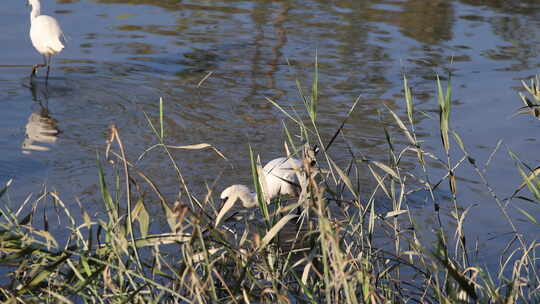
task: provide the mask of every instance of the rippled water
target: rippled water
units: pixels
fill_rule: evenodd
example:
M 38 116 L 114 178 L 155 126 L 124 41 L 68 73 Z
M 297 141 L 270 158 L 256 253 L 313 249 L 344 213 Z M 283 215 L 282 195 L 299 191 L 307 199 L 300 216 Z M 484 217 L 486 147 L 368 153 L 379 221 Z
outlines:
M 488 172 L 491 184 L 502 197 L 510 194 L 521 180 L 507 153 L 508 148 L 533 165 L 540 161 L 539 123 L 529 116 L 510 117 L 521 104 L 518 95 L 520 81 L 540 72 L 540 6 L 537 1 L 482 1 L 478 0 L 442 1 L 409 0 L 395 1 L 233 1 L 60 0 L 42 2 L 43 12 L 58 17 L 68 39 L 66 49 L 55 59 L 48 87 L 39 79 L 32 85 L 28 82 L 31 65 L 41 60 L 28 39 L 29 12 L 22 1 L 7 1 L 0 9 L 2 55 L 0 65 L 0 181 L 14 180 L 11 198 L 20 202 L 31 192 L 35 194 L 44 187 L 57 190 L 68 204 L 74 204 L 77 197 L 88 210 L 99 211 L 96 160 L 96 151 L 104 151 L 109 124 L 116 123 L 132 160 L 156 141 L 142 112 L 157 118 L 159 97 L 163 95 L 166 111 L 166 132 L 171 145 L 184 145 L 205 142 L 216 146 L 231 160 L 230 164 L 211 151 L 174 151 L 184 175 L 196 195 L 206 194 L 205 183 L 211 184 L 220 174 L 217 189 L 233 182 L 249 183 L 248 143 L 266 160 L 283 154 L 283 115 L 264 99 L 268 96 L 283 105 L 302 109 L 295 82 L 298 78 L 309 91 L 316 55 L 319 63 L 320 123 L 325 141 L 329 139 L 356 98 L 361 100 L 345 129 L 346 137 L 353 150 L 384 161 L 387 148 L 378 112 L 384 110 L 383 103 L 403 114 L 402 71 L 406 72 L 414 89 L 418 109 L 436 118 L 435 74 L 453 73 L 454 101 L 451 125 L 460 133 L 471 153 L 483 164 L 501 138 L 504 146 L 495 156 Z M 475 203 L 466 224 L 483 238 L 506 232 L 506 225 L 499 225 L 501 215 L 472 170 L 465 168 L 458 170 L 460 192 L 465 194 L 464 208 Z M 177 195 L 178 182 L 169 161 L 163 154 L 151 153 L 139 164 L 156 182 L 171 200 Z M 419 115 L 419 132 L 429 147 L 439 147 L 437 120 Z M 342 139 L 330 151 L 344 166 L 349 156 Z M 431 212 L 432 206 L 420 199 L 412 204 L 418 214 Z M 384 118 L 393 134 L 399 138 L 398 130 Z M 537 229 L 524 222 L 524 230 L 537 233 Z M 198 88 L 198 83 L 211 72 L 210 77 Z

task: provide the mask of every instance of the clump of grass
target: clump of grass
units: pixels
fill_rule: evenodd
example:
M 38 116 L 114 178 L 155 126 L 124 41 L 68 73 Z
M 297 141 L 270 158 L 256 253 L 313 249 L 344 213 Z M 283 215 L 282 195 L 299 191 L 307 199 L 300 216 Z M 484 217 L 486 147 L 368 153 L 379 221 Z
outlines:
M 451 129 L 452 91 L 450 80 L 445 86 L 437 79 L 439 119 L 441 151 L 426 151 L 416 133 L 414 96 L 404 76 L 405 120 L 387 106 L 385 112 L 408 142 L 398 146 L 387 129 L 382 130 L 388 142 L 388 159 L 376 159 L 350 151 L 351 160 L 345 169 L 337 165 L 329 151 L 336 140 L 348 141 L 343 129 L 349 117 L 361 99 L 356 100 L 331 138 L 324 140 L 317 124 L 318 81 L 316 64 L 310 97 L 305 97 L 297 80 L 306 114 L 298 113 L 268 98 L 298 129 L 296 134 L 284 123 L 290 153 L 310 160 L 316 155 L 303 147 L 317 144 L 320 148 L 316 167 L 308 161 L 299 173 L 303 175 L 300 197 L 287 203 L 279 198 L 275 207 L 266 205 L 263 200 L 260 176 L 261 166 L 256 153 L 250 149 L 253 182 L 261 200 L 258 209 L 262 221 L 240 218 L 241 230 L 229 225 L 213 225 L 218 209 L 211 186 L 203 199 L 193 196 L 171 149 L 210 149 L 224 157 L 219 150 L 208 144 L 177 146 L 169 144 L 164 123 L 165 104 L 161 99 L 157 126 L 147 114 L 150 129 L 155 133 L 156 144 L 148 148 L 139 159 L 160 149 L 169 157 L 183 195 L 171 203 L 152 180 L 128 159 L 119 131 L 113 125 L 105 152 L 111 171 L 103 167 L 102 154 L 98 155 L 98 181 L 105 212 L 105 217 L 90 216 L 81 208 L 82 218 L 76 219 L 57 193 L 47 192 L 37 200 L 29 211 L 24 207 L 14 212 L 6 203 L 0 210 L 0 265 L 6 270 L 0 284 L 0 300 L 10 303 L 56 302 L 137 303 L 400 303 L 492 303 L 537 302 L 539 281 L 536 253 L 537 240 L 525 240 L 507 211 L 513 198 L 527 198 L 519 192 L 526 186 L 533 195 L 529 200 L 538 203 L 540 199 L 537 169 L 531 170 L 514 155 L 524 182 L 509 199 L 501 199 L 490 186 L 484 170 L 467 150 L 465 142 Z M 458 167 L 470 165 L 505 217 L 514 238 L 501 257 L 501 264 L 495 273 L 470 257 L 472 246 L 466 237 L 466 220 L 470 207 L 464 208 L 456 177 Z M 409 197 L 419 192 L 425 192 L 438 220 L 432 236 L 422 235 L 407 203 Z M 39 225 L 35 221 L 37 208 L 47 197 L 67 219 L 68 240 L 62 245 L 49 230 L 49 220 L 45 217 Z M 366 166 L 375 186 L 368 196 L 360 188 L 361 166 Z M 447 172 L 441 179 L 433 179 L 427 159 L 440 165 Z M 448 200 L 434 194 L 446 180 L 452 195 Z M 169 231 L 156 231 L 152 224 L 157 219 L 166 219 Z M 440 208 L 450 209 L 452 225 L 443 225 Z M 147 206 L 157 203 L 161 206 L 162 214 L 151 216 Z M 402 164 L 413 159 L 417 159 L 418 169 L 408 169 Z M 7 202 L 9 183 L 0 192 L 0 197 Z M 456 144 L 461 154 L 451 156 L 450 144 Z
M 528 96 L 520 92 L 519 94 L 524 104 L 524 106 L 520 108 L 516 114 L 530 114 L 534 116 L 540 120 L 540 75 L 536 75 L 536 77 L 531 79 L 529 85 L 524 81 L 522 81 L 523 88 L 528 92 L 530 96 Z

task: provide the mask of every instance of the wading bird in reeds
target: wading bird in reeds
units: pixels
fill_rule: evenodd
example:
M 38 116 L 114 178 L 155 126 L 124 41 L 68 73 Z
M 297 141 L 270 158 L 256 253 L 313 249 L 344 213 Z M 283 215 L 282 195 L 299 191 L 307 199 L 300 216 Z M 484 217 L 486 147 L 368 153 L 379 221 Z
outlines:
M 298 197 L 302 190 L 302 185 L 306 185 L 306 179 L 305 175 L 302 171 L 304 166 L 314 167 L 315 163 L 314 153 L 316 149 L 309 150 L 311 153 L 309 158 L 303 157 L 307 160 L 306 165 L 300 160 L 295 158 L 285 157 L 277 158 L 267 163 L 263 168 L 263 174 L 260 176 L 265 180 L 261 182 L 263 199 L 266 203 L 270 203 L 274 199 L 281 195 L 292 197 Z M 258 206 L 258 198 L 257 193 L 253 192 L 246 185 L 235 184 L 223 190 L 220 196 L 223 205 L 216 218 L 215 226 L 219 225 L 223 217 L 234 205 L 239 199 L 243 207 L 252 208 Z

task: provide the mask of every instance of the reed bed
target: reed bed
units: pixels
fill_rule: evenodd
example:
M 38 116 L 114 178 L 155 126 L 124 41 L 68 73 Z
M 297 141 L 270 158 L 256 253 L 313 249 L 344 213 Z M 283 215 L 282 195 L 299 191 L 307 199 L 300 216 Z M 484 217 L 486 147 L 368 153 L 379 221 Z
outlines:
M 343 128 L 360 99 L 356 100 L 339 127 L 328 141 L 323 141 L 318 124 L 318 77 L 316 72 L 308 95 L 298 81 L 298 89 L 307 112 L 300 114 L 270 99 L 266 100 L 289 118 L 285 141 L 290 155 L 308 160 L 298 174 L 304 175 L 299 198 L 280 199 L 270 207 L 262 201 L 261 165 L 256 153 L 250 149 L 253 184 L 261 200 L 254 218 L 242 212 L 234 214 L 221 225 L 214 225 L 220 206 L 213 198 L 218 196 L 210 186 L 206 197 L 194 197 L 187 185 L 186 180 L 171 151 L 175 149 L 212 149 L 224 157 L 215 147 L 207 144 L 180 147 L 169 145 L 164 124 L 164 102 L 160 100 L 159 123 L 146 116 L 157 142 L 144 153 L 165 153 L 171 160 L 171 171 L 177 175 L 183 196 L 182 201 L 170 202 L 149 177 L 128 160 L 119 130 L 112 126 L 107 146 L 97 157 L 97 174 L 105 216 L 91 216 L 82 207 L 78 210 L 68 209 L 58 193 L 48 191 L 34 201 L 16 202 L 20 208 L 10 210 L 9 183 L 0 191 L 4 203 L 0 209 L 0 264 L 3 273 L 0 282 L 0 299 L 7 303 L 359 303 L 534 303 L 540 302 L 537 254 L 538 240 L 524 238 L 510 214 L 512 200 L 526 200 L 537 206 L 540 202 L 540 170 L 522 161 L 510 151 L 523 182 L 509 198 L 501 198 L 491 186 L 484 167 L 467 151 L 467 145 L 451 127 L 452 91 L 451 81 L 436 81 L 440 144 L 440 150 L 428 151 L 418 137 L 415 124 L 418 113 L 407 77 L 403 78 L 404 116 L 385 106 L 380 114 L 392 120 L 400 134 L 383 129 L 388 145 L 386 162 L 351 152 L 348 167 L 339 167 L 328 152 L 336 140 L 346 139 Z M 511 240 L 500 256 L 498 269 L 490 269 L 470 256 L 475 249 L 465 232 L 469 208 L 463 208 L 455 171 L 462 166 L 470 166 L 493 201 L 498 207 L 511 233 Z M 420 191 L 426 193 L 438 222 L 432 232 L 420 234 L 417 223 L 407 203 L 409 197 Z M 50 231 L 50 220 L 36 211 L 39 203 L 50 199 L 66 223 L 67 239 L 60 241 Z M 374 186 L 367 195 L 358 180 L 362 174 L 370 176 Z M 429 162 L 435 163 L 446 171 L 442 178 L 434 179 Z M 538 78 L 525 88 L 538 103 Z M 165 219 L 169 231 L 155 232 L 152 221 Z M 443 207 L 450 210 L 451 225 L 443 224 L 440 212 Z M 523 94 L 526 109 L 536 113 L 537 105 Z M 540 225 L 536 215 L 518 209 L 534 225 Z M 442 198 L 434 193 L 446 184 L 451 195 Z M 150 215 L 148 206 L 158 203 L 163 213 Z M 415 159 L 416 169 L 404 166 L 404 159 Z M 395 144 L 395 136 L 405 139 L 406 144 Z M 146 195 L 143 189 L 150 189 L 154 195 Z M 318 154 L 310 147 L 319 146 Z

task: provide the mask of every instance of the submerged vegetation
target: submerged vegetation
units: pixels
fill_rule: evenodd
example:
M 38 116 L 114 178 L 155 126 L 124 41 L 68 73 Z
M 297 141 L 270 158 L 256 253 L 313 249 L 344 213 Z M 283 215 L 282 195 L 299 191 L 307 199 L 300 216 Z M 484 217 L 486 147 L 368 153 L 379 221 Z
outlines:
M 537 253 L 538 241 L 526 239 L 516 226 L 509 209 L 517 209 L 534 225 L 539 225 L 540 219 L 524 210 L 513 206 L 512 200 L 525 200 L 536 205 L 540 204 L 540 170 L 525 164 L 512 152 L 508 151 L 524 181 L 509 198 L 501 198 L 490 185 L 485 168 L 467 151 L 467 144 L 451 128 L 452 85 L 436 79 L 441 151 L 428 151 L 418 138 L 415 125 L 417 113 L 411 88 L 404 76 L 405 119 L 388 107 L 382 111 L 398 128 L 406 143 L 397 143 L 388 128 L 383 130 L 388 143 L 388 159 L 384 162 L 355 154 L 351 148 L 348 167 L 339 167 L 328 152 L 337 139 L 347 139 L 342 130 L 358 102 L 354 103 L 332 138 L 325 143 L 321 137 L 317 117 L 318 81 L 316 73 L 308 95 L 297 85 L 306 110 L 305 116 L 267 99 L 291 121 L 285 129 L 286 146 L 291 157 L 315 157 L 304 147 L 319 146 L 316 167 L 305 165 L 299 173 L 305 175 L 298 198 L 266 205 L 262 198 L 264 183 L 259 177 L 262 170 L 257 154 L 250 149 L 253 183 L 259 198 L 259 210 L 233 213 L 222 225 L 214 225 L 220 208 L 217 189 L 208 186 L 208 194 L 203 198 L 193 196 L 171 150 L 211 148 L 223 157 L 219 150 L 207 144 L 179 147 L 169 145 L 164 124 L 164 103 L 160 101 L 159 123 L 146 117 L 158 143 L 144 153 L 165 153 L 171 160 L 171 173 L 177 175 L 183 196 L 173 204 L 162 194 L 154 182 L 128 160 L 119 130 L 112 126 L 106 152 L 98 155 L 98 175 L 105 216 L 91 216 L 79 202 L 80 210 L 68 209 L 58 193 L 46 192 L 35 201 L 15 202 L 19 208 L 12 210 L 8 195 L 10 182 L 0 192 L 3 202 L 0 217 L 0 263 L 3 275 L 0 281 L 0 300 L 10 303 L 52 302 L 57 303 L 337 303 L 534 303 L 540 301 Z M 511 233 L 510 241 L 500 256 L 498 269 L 488 268 L 480 258 L 474 241 L 468 239 L 466 221 L 470 207 L 464 209 L 455 171 L 461 166 L 470 166 L 501 213 Z M 407 202 L 420 191 L 430 198 L 426 205 L 433 206 L 434 230 L 421 233 Z M 49 199 L 67 223 L 68 239 L 61 243 L 50 231 L 50 221 L 46 214 L 40 215 L 36 206 Z M 360 185 L 360 175 L 370 175 L 374 186 L 368 193 Z M 435 163 L 446 171 L 442 178 L 434 179 L 429 162 Z M 527 89 L 538 103 L 538 78 Z M 169 232 L 158 231 L 154 223 L 165 218 Z M 151 214 L 149 205 L 160 204 L 162 213 L 158 215 Z M 441 211 L 449 210 L 451 224 L 442 222 Z M 405 159 L 414 159 L 417 165 L 413 170 L 403 165 Z M 537 109 L 538 105 L 522 94 L 527 107 Z M 108 179 L 103 163 L 109 163 L 114 176 Z M 448 196 L 442 197 L 435 192 L 448 185 Z

